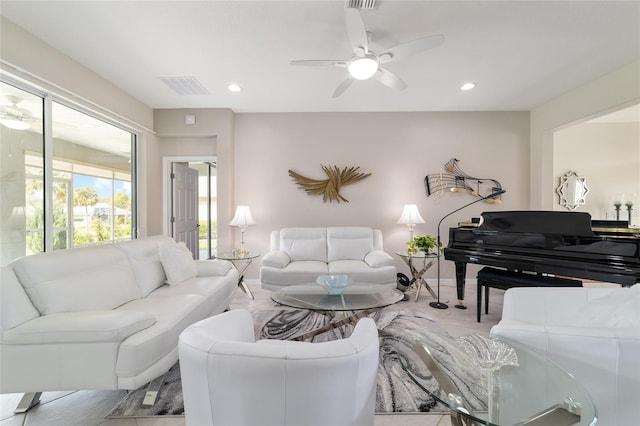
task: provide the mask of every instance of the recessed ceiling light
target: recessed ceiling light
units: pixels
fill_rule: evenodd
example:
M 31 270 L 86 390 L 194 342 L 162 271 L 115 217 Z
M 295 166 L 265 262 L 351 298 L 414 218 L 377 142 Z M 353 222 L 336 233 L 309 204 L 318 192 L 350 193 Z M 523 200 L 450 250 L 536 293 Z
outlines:
M 228 90 L 234 92 L 238 92 L 242 91 L 242 87 L 237 84 L 233 83 L 235 84 L 231 84 L 228 86 Z
M 460 90 L 465 91 L 470 90 L 474 88 L 475 88 L 476 84 L 472 82 L 468 82 L 464 84 L 460 87 Z

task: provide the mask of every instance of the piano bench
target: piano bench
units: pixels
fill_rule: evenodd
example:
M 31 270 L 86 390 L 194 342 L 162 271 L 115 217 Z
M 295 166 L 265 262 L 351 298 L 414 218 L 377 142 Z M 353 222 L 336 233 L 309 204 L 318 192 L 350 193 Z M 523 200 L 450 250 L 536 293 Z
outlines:
M 485 267 L 478 272 L 477 279 L 477 322 L 481 322 L 481 315 L 482 295 L 483 287 L 485 287 L 485 314 L 488 314 L 489 300 L 489 288 L 491 287 L 506 290 L 513 287 L 550 287 L 554 286 L 563 287 L 582 287 L 582 281 L 578 280 L 563 278 L 513 272 L 487 267 Z

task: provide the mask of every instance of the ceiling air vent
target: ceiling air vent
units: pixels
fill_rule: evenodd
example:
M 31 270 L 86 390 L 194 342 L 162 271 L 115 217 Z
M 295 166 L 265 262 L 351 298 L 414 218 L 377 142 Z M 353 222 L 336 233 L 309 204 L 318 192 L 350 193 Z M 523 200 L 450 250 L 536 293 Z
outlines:
M 360 10 L 372 10 L 376 8 L 376 0 L 346 0 L 346 7 L 349 8 L 354 8 Z
M 196 78 L 192 77 L 160 77 L 160 80 L 168 86 L 176 93 L 180 95 L 205 95 L 210 93 L 207 90 Z

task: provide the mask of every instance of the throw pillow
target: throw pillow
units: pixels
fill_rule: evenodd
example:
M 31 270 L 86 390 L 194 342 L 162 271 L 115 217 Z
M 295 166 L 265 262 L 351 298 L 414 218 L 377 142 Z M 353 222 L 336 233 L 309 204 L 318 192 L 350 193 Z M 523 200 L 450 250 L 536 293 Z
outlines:
M 197 269 L 197 276 L 200 277 L 218 276 L 222 276 L 226 275 L 228 271 L 234 268 L 233 264 L 229 261 L 218 259 L 213 259 L 209 260 L 199 260 L 195 261 Z
M 395 264 L 393 258 L 387 253 L 383 251 L 379 250 L 374 250 L 367 254 L 364 260 L 369 266 L 375 268 L 387 266 L 392 266 Z
M 168 284 L 172 286 L 176 285 L 188 279 L 195 277 L 197 273 L 197 268 L 191 253 L 184 243 L 182 242 L 173 244 L 159 244 L 159 251 L 161 262 L 166 274 Z
M 289 264 L 291 260 L 289 256 L 286 252 L 282 251 L 273 251 L 266 253 L 262 260 L 262 266 L 269 266 L 279 268 L 284 268 Z

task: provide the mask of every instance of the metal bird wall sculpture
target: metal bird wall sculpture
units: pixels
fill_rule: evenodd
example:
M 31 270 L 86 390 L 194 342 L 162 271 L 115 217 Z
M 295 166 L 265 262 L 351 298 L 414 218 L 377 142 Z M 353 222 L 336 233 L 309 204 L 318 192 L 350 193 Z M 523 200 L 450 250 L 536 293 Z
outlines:
M 427 196 L 434 195 L 442 195 L 446 189 L 452 192 L 468 192 L 475 196 L 482 198 L 484 196 L 481 192 L 481 187 L 486 184 L 490 185 L 490 193 L 503 193 L 501 183 L 494 179 L 477 178 L 464 173 L 458 165 L 459 160 L 452 158 L 444 165 L 444 169 L 436 174 L 427 175 L 424 180 Z M 489 198 L 485 200 L 486 202 L 500 204 L 501 200 L 498 195 L 496 198 Z
M 303 189 L 310 195 L 323 195 L 323 202 L 331 202 L 335 201 L 339 203 L 342 201 L 350 202 L 339 193 L 342 186 L 352 184 L 361 180 L 371 175 L 371 173 L 358 173 L 359 167 L 346 167 L 341 170 L 336 166 L 327 166 L 321 165 L 322 169 L 328 177 L 328 179 L 319 180 L 308 178 L 297 173 L 292 170 L 287 171 L 289 174 L 298 185 L 299 188 Z

